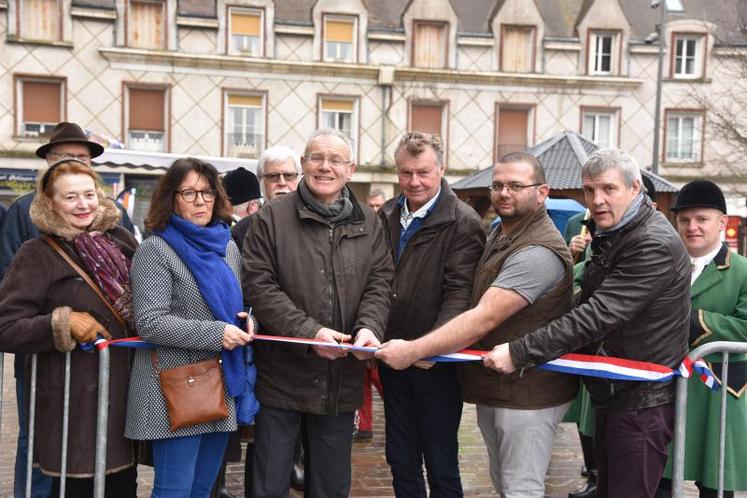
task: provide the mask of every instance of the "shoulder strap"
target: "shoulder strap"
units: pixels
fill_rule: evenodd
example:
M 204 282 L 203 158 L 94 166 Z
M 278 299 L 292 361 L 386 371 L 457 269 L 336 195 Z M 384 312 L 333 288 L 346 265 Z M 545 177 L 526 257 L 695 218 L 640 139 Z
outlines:
M 55 240 L 44 233 L 43 237 L 46 242 L 77 272 L 107 307 L 121 325 L 126 328 L 126 323 L 122 316 L 113 308 L 108 300 L 86 272 L 81 269 L 75 262 L 60 246 Z

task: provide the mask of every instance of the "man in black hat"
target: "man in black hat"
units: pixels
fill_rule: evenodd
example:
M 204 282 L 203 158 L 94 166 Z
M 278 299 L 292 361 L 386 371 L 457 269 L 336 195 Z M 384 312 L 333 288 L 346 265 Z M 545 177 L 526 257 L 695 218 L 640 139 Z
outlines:
M 78 124 L 67 122 L 61 122 L 55 126 L 48 142 L 37 149 L 36 154 L 39 158 L 47 160 L 45 168 L 65 159 L 75 159 L 90 165 L 91 159 L 102 154 L 105 150 L 100 144 L 90 141 Z M 39 236 L 38 230 L 31 220 L 29 211 L 35 192 L 32 191 L 16 199 L 8 209 L 0 234 L 0 280 L 2 278 L 16 252 L 24 242 Z M 18 412 L 19 430 L 15 469 L 14 486 L 15 496 L 24 496 L 26 477 L 26 464 L 27 444 L 26 431 L 28 424 L 26 420 L 25 406 L 24 369 L 24 354 L 16 354 L 14 363 Z M 32 476 L 32 497 L 45 497 L 51 494 L 51 479 L 35 469 Z M 134 229 L 131 221 L 124 210 L 119 206 L 122 213 L 121 225 L 130 231 Z
M 243 167 L 240 167 L 227 173 L 223 179 L 223 185 L 232 205 L 233 217 L 235 222 L 258 211 L 261 205 L 261 195 L 258 178 L 253 172 L 247 170 Z
M 691 349 L 706 343 L 716 341 L 747 341 L 747 259 L 731 251 L 720 238 L 727 225 L 727 210 L 724 195 L 716 183 L 701 179 L 688 183 L 682 188 L 672 209 L 676 214 L 676 227 L 691 259 L 692 271 L 690 292 L 691 304 L 689 343 Z M 722 395 L 704 388 L 697 379 L 688 382 L 687 423 L 684 478 L 696 482 L 701 498 L 715 497 L 718 484 L 719 418 Z M 747 447 L 744 443 L 743 431 L 747 424 L 747 356 L 732 354 L 729 359 L 725 455 L 724 498 L 734 497 L 734 490 L 747 490 Z M 704 359 L 712 364 L 716 377 L 721 378 L 721 354 L 714 354 Z M 662 488 L 668 488 L 669 481 L 664 479 Z

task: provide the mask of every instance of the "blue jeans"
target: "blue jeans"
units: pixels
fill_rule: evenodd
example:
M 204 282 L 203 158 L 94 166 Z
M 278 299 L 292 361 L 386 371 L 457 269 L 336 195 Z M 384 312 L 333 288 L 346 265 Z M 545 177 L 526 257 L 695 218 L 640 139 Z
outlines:
M 26 471 L 28 448 L 28 424 L 26 404 L 26 394 L 24 374 L 24 369 L 22 365 L 20 368 L 16 368 L 16 394 L 18 418 L 19 427 L 17 445 L 14 475 L 14 498 L 25 498 L 26 475 Z M 51 496 L 52 478 L 43 474 L 38 468 L 33 468 L 32 473 L 32 479 L 31 498 L 47 498 Z M 15 358 L 16 362 L 24 362 L 23 355 L 17 354 Z
M 208 498 L 221 466 L 228 440 L 229 432 L 216 432 L 193 436 L 152 440 L 154 471 L 155 475 L 153 490 L 151 498 Z

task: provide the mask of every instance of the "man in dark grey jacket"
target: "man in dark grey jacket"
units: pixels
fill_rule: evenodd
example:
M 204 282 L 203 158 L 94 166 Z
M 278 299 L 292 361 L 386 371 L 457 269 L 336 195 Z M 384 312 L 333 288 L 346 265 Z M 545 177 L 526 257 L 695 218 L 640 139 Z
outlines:
M 395 278 L 392 287 L 392 304 L 385 339 L 414 339 L 443 324 L 469 307 L 475 268 L 485 243 L 485 232 L 479 217 L 473 208 L 458 199 L 444 179 L 443 150 L 439 136 L 411 131 L 401 139 L 395 152 L 395 158 L 401 195 L 386 202 L 378 213 L 384 224 L 389 249 L 396 263 Z M 386 426 L 386 457 L 392 472 L 395 495 L 399 497 L 427 496 L 422 467 L 425 460 L 431 496 L 443 497 L 463 496 L 459 471 L 457 434 L 462 412 L 462 398 L 455 365 L 426 363 L 396 371 L 382 364 L 379 371 L 383 385 Z
M 372 211 L 357 201 L 347 185 L 355 169 L 349 140 L 337 130 L 323 129 L 313 134 L 306 147 L 302 162 L 304 176 L 297 190 L 275 199 L 253 216 L 252 236 L 245 239 L 243 289 L 265 334 L 306 338 L 333 344 L 348 340 L 359 346 L 378 346 L 386 324 L 393 265 L 387 249 L 381 224 Z M 346 498 L 350 490 L 351 455 L 354 411 L 362 404 L 364 362 L 371 354 L 354 353 L 355 357 L 342 348 L 256 342 L 255 361 L 259 372 L 255 392 L 262 406 L 256 419 L 253 485 L 255 498 L 286 497 L 289 489 L 289 472 L 300 424 L 304 422 L 308 441 L 309 466 L 306 470 L 306 496 L 310 498 Z
M 585 268 L 579 305 L 567 314 L 521 338 L 496 346 L 484 361 L 486 365 L 502 373 L 510 373 L 519 368 L 532 367 L 571 351 L 581 352 L 655 363 L 676 369 L 686 354 L 690 315 L 690 262 L 683 244 L 669 221 L 653 207 L 641 188 L 641 173 L 634 159 L 620 149 L 602 149 L 591 155 L 582 170 L 584 194 L 591 213 L 592 253 Z M 673 381 L 660 383 L 611 380 L 583 377 L 597 411 L 595 436 L 598 470 L 598 497 L 654 497 L 667 457 L 667 446 L 672 439 L 675 395 Z

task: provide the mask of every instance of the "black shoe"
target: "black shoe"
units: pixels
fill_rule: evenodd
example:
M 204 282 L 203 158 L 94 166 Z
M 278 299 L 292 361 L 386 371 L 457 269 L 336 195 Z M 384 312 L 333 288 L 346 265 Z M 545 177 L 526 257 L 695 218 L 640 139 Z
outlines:
M 588 478 L 590 474 L 586 466 L 585 465 L 581 467 L 580 475 L 583 477 Z
M 372 431 L 363 431 L 356 429 L 353 433 L 353 441 L 357 441 L 368 440 L 372 439 Z
M 221 487 L 223 488 L 218 489 L 217 496 L 220 498 L 237 498 L 225 487 Z
M 305 475 L 304 468 L 302 464 L 294 463 L 291 473 L 290 482 L 292 488 L 299 491 L 303 491 L 305 482 Z
M 591 471 L 587 480 L 582 487 L 568 494 L 568 498 L 596 498 L 597 484 L 596 473 L 595 471 Z

